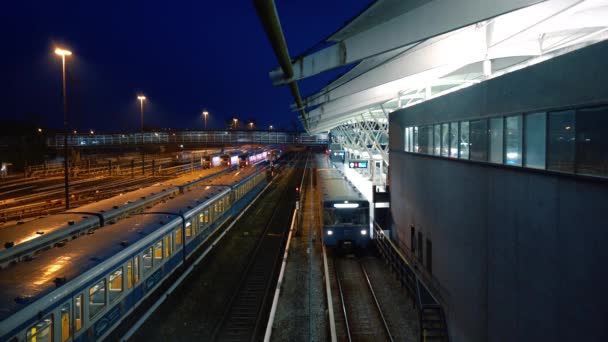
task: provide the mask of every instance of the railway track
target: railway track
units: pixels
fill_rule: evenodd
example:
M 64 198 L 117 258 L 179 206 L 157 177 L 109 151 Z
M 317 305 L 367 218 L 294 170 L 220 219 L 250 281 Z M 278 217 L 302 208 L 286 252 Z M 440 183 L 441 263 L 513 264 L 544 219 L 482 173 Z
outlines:
M 272 298 L 272 292 L 280 261 L 289 226 L 283 223 L 286 211 L 291 214 L 293 207 L 289 200 L 289 192 L 285 191 L 280 198 L 265 226 L 262 234 L 250 256 L 237 288 L 230 300 L 224 315 L 214 331 L 212 341 L 251 341 L 264 333 L 269 302 Z M 296 167 L 298 179 L 302 179 L 304 171 L 301 167 Z M 298 164 L 302 165 L 304 161 L 300 160 Z M 285 210 L 287 206 L 291 210 Z
M 334 303 L 335 322 L 337 337 L 339 341 L 393 341 L 392 335 L 364 266 L 356 256 L 333 257 L 330 267 L 334 272 L 334 285 L 336 296 Z

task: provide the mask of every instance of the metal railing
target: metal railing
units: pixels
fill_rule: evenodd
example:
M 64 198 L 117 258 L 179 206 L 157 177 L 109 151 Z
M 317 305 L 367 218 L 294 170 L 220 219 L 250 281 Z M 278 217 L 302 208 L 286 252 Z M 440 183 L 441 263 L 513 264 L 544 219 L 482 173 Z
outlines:
M 109 134 L 69 134 L 68 139 L 68 146 L 79 147 L 96 147 L 163 144 L 207 145 L 222 145 L 229 144 L 233 145 L 254 144 L 285 144 L 308 145 L 326 145 L 328 141 L 328 134 L 311 135 L 306 133 L 298 132 L 270 131 L 254 131 L 223 130 L 221 131 L 188 131 L 166 132 L 127 133 Z M 57 148 L 64 147 L 64 134 L 57 134 L 46 138 L 47 146 Z

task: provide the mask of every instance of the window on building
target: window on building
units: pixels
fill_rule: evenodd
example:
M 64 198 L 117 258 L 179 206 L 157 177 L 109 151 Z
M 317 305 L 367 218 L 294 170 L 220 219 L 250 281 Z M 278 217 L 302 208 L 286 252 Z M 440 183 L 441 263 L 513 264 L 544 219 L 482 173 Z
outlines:
M 488 161 L 488 120 L 484 119 L 482 120 L 470 121 L 470 159 L 477 161 Z
M 525 115 L 525 158 L 524 165 L 531 168 L 544 169 L 545 167 L 546 139 L 546 113 L 533 113 Z
M 418 127 L 414 127 L 413 130 L 413 152 L 419 153 L 418 133 Z
M 426 268 L 429 273 L 432 274 L 432 242 L 427 237 L 426 242 Z
M 434 124 L 434 137 L 433 142 L 434 140 L 434 145 L 433 154 L 436 155 L 440 155 L 441 151 L 441 126 L 440 124 L 436 124 L 435 126 Z
M 106 304 L 106 280 L 104 279 L 89 289 L 89 317 L 94 317 L 98 313 L 104 309 Z
M 608 106 L 577 110 L 576 119 L 576 172 L 580 174 L 603 176 L 608 176 L 608 138 L 607 134 L 608 122 Z
M 502 164 L 503 162 L 503 118 L 502 117 L 498 118 L 494 118 L 490 119 L 489 136 L 490 152 L 489 161 L 493 163 Z
M 522 166 L 522 138 L 523 137 L 522 116 L 517 115 L 515 116 L 510 116 L 505 118 L 505 164 L 510 165 Z
M 458 156 L 458 122 L 454 122 L 450 123 L 450 134 L 449 132 L 450 138 L 449 137 L 450 142 L 450 149 L 449 156 L 455 158 L 459 157 Z
M 460 143 L 459 158 L 464 159 L 469 159 L 469 152 L 470 142 L 469 137 L 470 139 L 469 132 L 469 122 L 467 121 L 464 121 L 460 122 L 460 130 L 459 128 L 460 136 Z
M 411 152 L 410 143 L 410 135 L 411 127 L 406 127 L 405 129 L 404 146 L 404 150 L 407 152 Z
M 445 157 L 449 156 L 449 123 L 445 123 L 441 125 L 441 156 L 445 156 Z
M 432 129 L 433 126 L 421 126 L 423 127 L 419 127 L 419 149 L 420 153 L 427 154 L 432 154 L 432 149 L 433 147 L 432 140 L 433 142 Z
M 576 130 L 575 121 L 575 113 L 572 109 L 567 111 L 551 112 L 548 116 L 549 123 L 548 134 L 549 132 L 547 151 L 547 169 L 555 171 L 568 172 L 574 172 L 575 148 L 575 134 Z

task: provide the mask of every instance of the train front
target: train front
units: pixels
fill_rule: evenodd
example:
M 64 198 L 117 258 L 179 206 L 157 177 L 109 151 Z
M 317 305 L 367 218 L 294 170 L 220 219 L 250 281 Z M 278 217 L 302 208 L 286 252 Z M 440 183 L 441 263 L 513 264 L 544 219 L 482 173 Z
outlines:
M 345 250 L 354 249 L 363 249 L 367 247 L 370 241 L 369 222 L 369 202 L 365 201 L 323 201 L 323 237 L 325 245 Z

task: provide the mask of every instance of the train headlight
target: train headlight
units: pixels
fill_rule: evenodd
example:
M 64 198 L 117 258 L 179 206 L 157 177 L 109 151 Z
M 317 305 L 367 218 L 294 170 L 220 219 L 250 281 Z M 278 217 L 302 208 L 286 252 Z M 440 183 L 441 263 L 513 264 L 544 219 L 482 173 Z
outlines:
M 332 230 L 328 230 L 327 233 L 327 234 L 331 236 L 332 234 L 333 236 L 333 231 Z
M 362 230 L 360 231 L 361 235 L 366 235 L 367 234 L 367 230 Z

